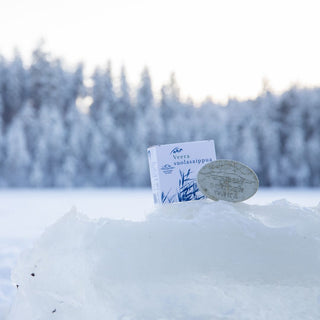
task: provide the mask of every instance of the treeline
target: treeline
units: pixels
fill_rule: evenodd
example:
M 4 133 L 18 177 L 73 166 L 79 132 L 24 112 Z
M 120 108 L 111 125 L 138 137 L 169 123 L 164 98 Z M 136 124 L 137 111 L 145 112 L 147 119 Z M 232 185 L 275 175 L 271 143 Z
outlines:
M 207 139 L 214 139 L 218 158 L 236 159 L 246 163 L 256 171 L 263 186 L 320 186 L 320 89 L 303 89 L 294 87 L 281 95 L 276 95 L 266 89 L 257 99 L 243 102 L 231 99 L 225 107 L 207 100 L 197 108 L 191 100 L 185 101 L 180 97 L 178 86 L 173 75 L 168 83 L 162 87 L 159 99 L 155 99 L 148 69 L 142 72 L 140 84 L 135 90 L 129 88 L 124 68 L 121 72 L 119 85 L 115 86 L 110 63 L 106 69 L 97 69 L 92 76 L 92 86 L 84 86 L 82 65 L 71 71 L 66 69 L 59 60 L 53 58 L 40 47 L 34 51 L 31 65 L 27 68 L 18 54 L 11 60 L 0 58 L 0 187 L 7 187 L 145 186 L 149 184 L 149 177 L 146 150 L 149 145 Z M 89 98 L 92 102 L 88 112 L 80 112 L 78 106 L 80 100 Z

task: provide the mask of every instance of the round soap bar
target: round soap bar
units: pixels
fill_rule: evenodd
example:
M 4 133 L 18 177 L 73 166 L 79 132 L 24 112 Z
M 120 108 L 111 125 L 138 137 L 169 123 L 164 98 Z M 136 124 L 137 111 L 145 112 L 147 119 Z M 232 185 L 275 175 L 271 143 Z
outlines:
M 231 160 L 219 160 L 208 163 L 199 170 L 197 180 L 198 178 L 198 186 L 200 190 L 204 195 L 213 200 L 223 200 L 233 202 L 238 202 L 246 200 L 255 194 L 259 186 L 259 181 L 257 176 L 253 170 L 240 162 Z

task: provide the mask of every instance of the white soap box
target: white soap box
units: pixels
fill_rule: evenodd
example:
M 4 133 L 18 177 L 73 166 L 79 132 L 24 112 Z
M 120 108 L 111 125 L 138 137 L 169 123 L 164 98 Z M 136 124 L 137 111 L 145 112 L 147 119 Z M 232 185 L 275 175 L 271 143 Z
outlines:
M 204 195 L 199 190 L 197 184 L 197 174 L 201 167 L 207 163 L 216 160 L 215 146 L 213 140 L 207 140 L 203 141 L 198 141 L 152 146 L 147 149 L 148 155 L 151 182 L 154 200 L 155 204 L 160 204 L 196 200 L 203 199 Z

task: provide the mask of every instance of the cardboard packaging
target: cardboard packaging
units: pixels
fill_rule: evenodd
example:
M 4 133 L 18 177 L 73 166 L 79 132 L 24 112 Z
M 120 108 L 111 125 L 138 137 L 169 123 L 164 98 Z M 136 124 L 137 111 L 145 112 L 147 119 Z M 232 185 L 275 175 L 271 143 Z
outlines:
M 204 141 L 187 142 L 172 144 L 151 146 L 147 149 L 148 155 L 151 183 L 153 192 L 154 204 L 161 204 L 186 201 L 203 199 L 204 195 L 199 190 L 197 184 L 197 174 L 201 167 L 210 162 L 216 160 L 215 146 L 213 140 L 206 140 Z

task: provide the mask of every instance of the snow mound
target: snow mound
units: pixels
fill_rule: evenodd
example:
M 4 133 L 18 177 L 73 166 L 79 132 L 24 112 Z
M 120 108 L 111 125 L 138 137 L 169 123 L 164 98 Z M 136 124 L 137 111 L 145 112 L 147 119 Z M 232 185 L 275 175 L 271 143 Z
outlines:
M 8 320 L 87 319 L 120 319 L 124 320 L 163 319 L 234 319 L 239 320 L 282 319 L 320 319 L 320 208 L 302 208 L 282 200 L 263 206 L 240 203 L 213 202 L 207 200 L 167 205 L 157 209 L 142 222 L 109 219 L 91 220 L 75 211 L 66 215 L 44 233 L 32 250 L 24 254 L 13 275 L 13 280 L 19 287 Z

